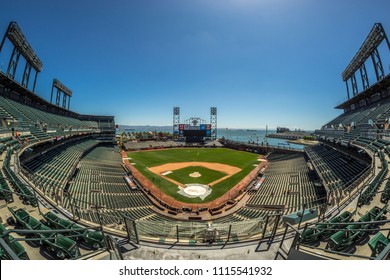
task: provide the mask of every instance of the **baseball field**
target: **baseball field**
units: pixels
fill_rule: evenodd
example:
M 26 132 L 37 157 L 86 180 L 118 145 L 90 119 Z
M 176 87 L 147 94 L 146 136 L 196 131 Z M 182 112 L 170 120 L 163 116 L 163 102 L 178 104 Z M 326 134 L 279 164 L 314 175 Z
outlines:
M 213 148 L 181 148 L 177 149 L 172 149 L 136 152 L 128 152 L 129 162 L 145 177 L 163 192 L 178 201 L 189 203 L 204 203 L 212 201 L 221 196 L 227 192 L 245 177 L 259 164 L 258 160 L 258 155 L 251 153 L 223 148 L 211 149 Z M 212 188 L 212 193 L 202 200 L 200 197 L 191 198 L 178 194 L 179 186 L 186 188 L 186 184 L 197 183 L 207 185 Z

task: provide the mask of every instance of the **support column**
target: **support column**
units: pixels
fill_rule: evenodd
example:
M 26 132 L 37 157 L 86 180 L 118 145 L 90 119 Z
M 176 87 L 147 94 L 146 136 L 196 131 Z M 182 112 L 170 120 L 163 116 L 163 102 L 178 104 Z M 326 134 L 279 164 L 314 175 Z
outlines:
M 22 86 L 25 86 L 23 87 L 28 88 L 28 86 L 31 70 L 32 66 L 27 62 L 26 63 L 23 75 L 22 82 Z
M 66 108 L 67 96 L 68 95 L 63 94 L 63 97 L 62 108 Z
M 361 78 L 362 80 L 363 90 L 366 90 L 369 86 L 369 82 L 367 73 L 366 68 L 364 63 L 360 66 L 359 70 L 360 69 Z
M 54 85 L 53 83 L 52 87 L 50 101 L 50 103 L 53 104 L 52 99 L 53 97 Z
M 345 81 L 347 91 L 348 101 L 350 98 L 350 93 L 349 89 L 348 80 Z
M 20 56 L 20 53 L 18 49 L 14 47 L 9 63 L 7 71 L 7 76 L 13 79 L 14 79 L 16 72 L 17 67 Z
M 351 80 L 352 86 L 353 96 L 356 96 L 358 93 L 358 87 L 357 85 L 355 73 L 351 76 Z
M 377 80 L 378 81 L 379 81 L 385 77 L 385 75 L 383 67 L 379 53 L 377 48 L 376 48 L 371 55 L 372 60 L 374 67 L 375 72 Z
M 56 104 L 59 108 L 60 105 L 60 98 L 61 92 L 58 88 L 57 90 L 56 103 Z
M 7 37 L 7 33 L 8 34 L 10 29 L 10 25 L 9 25 L 6 31 L 6 33 L 5 33 L 0 45 L 0 53 L 1 53 L 3 46 Z
M 32 91 L 35 92 L 35 88 L 38 74 L 37 70 L 35 73 L 35 75 L 34 82 Z

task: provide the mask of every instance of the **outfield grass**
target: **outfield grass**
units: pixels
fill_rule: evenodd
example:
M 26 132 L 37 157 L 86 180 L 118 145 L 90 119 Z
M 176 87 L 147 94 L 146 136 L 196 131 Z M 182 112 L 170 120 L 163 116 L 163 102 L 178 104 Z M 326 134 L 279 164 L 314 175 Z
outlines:
M 191 166 L 189 167 L 188 167 L 176 170 L 166 176 L 180 183 L 185 184 L 198 183 L 207 185 L 227 175 L 226 173 L 221 172 L 203 167 L 199 166 Z M 188 175 L 194 172 L 198 172 L 202 175 L 201 176 L 196 178 L 192 177 Z
M 134 167 L 138 169 L 143 175 L 151 181 L 165 193 L 179 201 L 190 203 L 196 203 L 209 202 L 219 197 L 224 194 L 239 182 L 254 169 L 254 164 L 258 164 L 258 155 L 252 153 L 239 151 L 223 148 L 181 148 L 177 149 L 169 149 L 152 151 L 134 152 L 129 152 L 127 157 L 131 158 L 130 162 L 135 163 Z M 177 193 L 178 189 L 175 184 L 161 177 L 156 178 L 157 175 L 147 169 L 147 168 L 168 163 L 181 162 L 190 162 L 192 161 L 221 163 L 241 168 L 242 170 L 234 175 L 212 187 L 212 193 L 203 200 L 199 198 L 188 198 Z

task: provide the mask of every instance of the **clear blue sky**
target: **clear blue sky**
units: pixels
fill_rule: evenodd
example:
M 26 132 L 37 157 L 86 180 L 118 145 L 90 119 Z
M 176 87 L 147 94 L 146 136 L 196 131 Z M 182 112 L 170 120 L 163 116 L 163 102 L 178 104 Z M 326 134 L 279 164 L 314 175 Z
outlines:
M 333 107 L 347 96 L 341 74 L 363 41 L 375 22 L 381 22 L 390 35 L 390 0 L 345 0 L 341 1 L 319 0 L 197 0 L 189 1 L 177 0 L 63 1 L 2 1 L 0 12 L 0 34 L 4 33 L 10 20 L 17 21 L 32 46 L 44 63 L 44 68 L 38 79 L 37 92 L 43 97 L 49 100 L 52 79 L 57 78 L 74 91 L 70 107 L 79 113 L 115 115 L 117 123 L 128 124 L 172 125 L 172 106 L 181 106 L 182 119 L 197 116 L 209 119 L 209 106 L 218 106 L 218 127 L 260 128 L 282 126 L 293 128 L 316 129 L 340 113 Z M 384 66 L 389 73 L 389 50 L 382 48 Z M 2 71 L 8 63 L 0 56 Z

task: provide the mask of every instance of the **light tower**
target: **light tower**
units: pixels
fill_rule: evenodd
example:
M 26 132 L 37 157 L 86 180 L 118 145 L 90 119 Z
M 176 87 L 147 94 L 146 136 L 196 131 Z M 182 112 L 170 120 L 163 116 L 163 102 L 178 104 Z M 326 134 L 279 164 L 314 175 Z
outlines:
M 58 80 L 57 79 L 53 79 L 53 81 L 51 95 L 50 101 L 53 105 L 53 93 L 56 89 L 56 103 L 54 103 L 58 106 L 60 106 L 60 104 L 61 94 L 63 97 L 62 104 L 62 108 L 69 110 L 70 108 L 70 99 L 72 96 L 72 91 L 69 89 Z M 68 103 L 67 101 L 68 99 Z
M 43 65 L 41 61 L 26 39 L 20 28 L 16 22 L 10 22 L 10 23 L 2 40 L 0 43 L 0 54 L 7 38 L 11 43 L 13 47 L 12 52 L 7 69 L 5 74 L 11 79 L 15 80 L 16 78 L 17 67 L 20 66 L 20 55 L 25 59 L 25 65 L 21 81 L 18 81 L 22 86 L 28 89 L 32 68 L 35 72 L 35 76 L 32 88 L 32 92 L 34 93 L 37 79 L 37 76 L 42 70 Z
M 180 115 L 180 107 L 174 107 L 173 110 L 173 132 L 174 136 L 178 136 L 179 135 L 179 131 Z
M 216 140 L 217 138 L 217 107 L 211 107 L 210 111 L 210 115 L 211 133 L 211 139 Z

